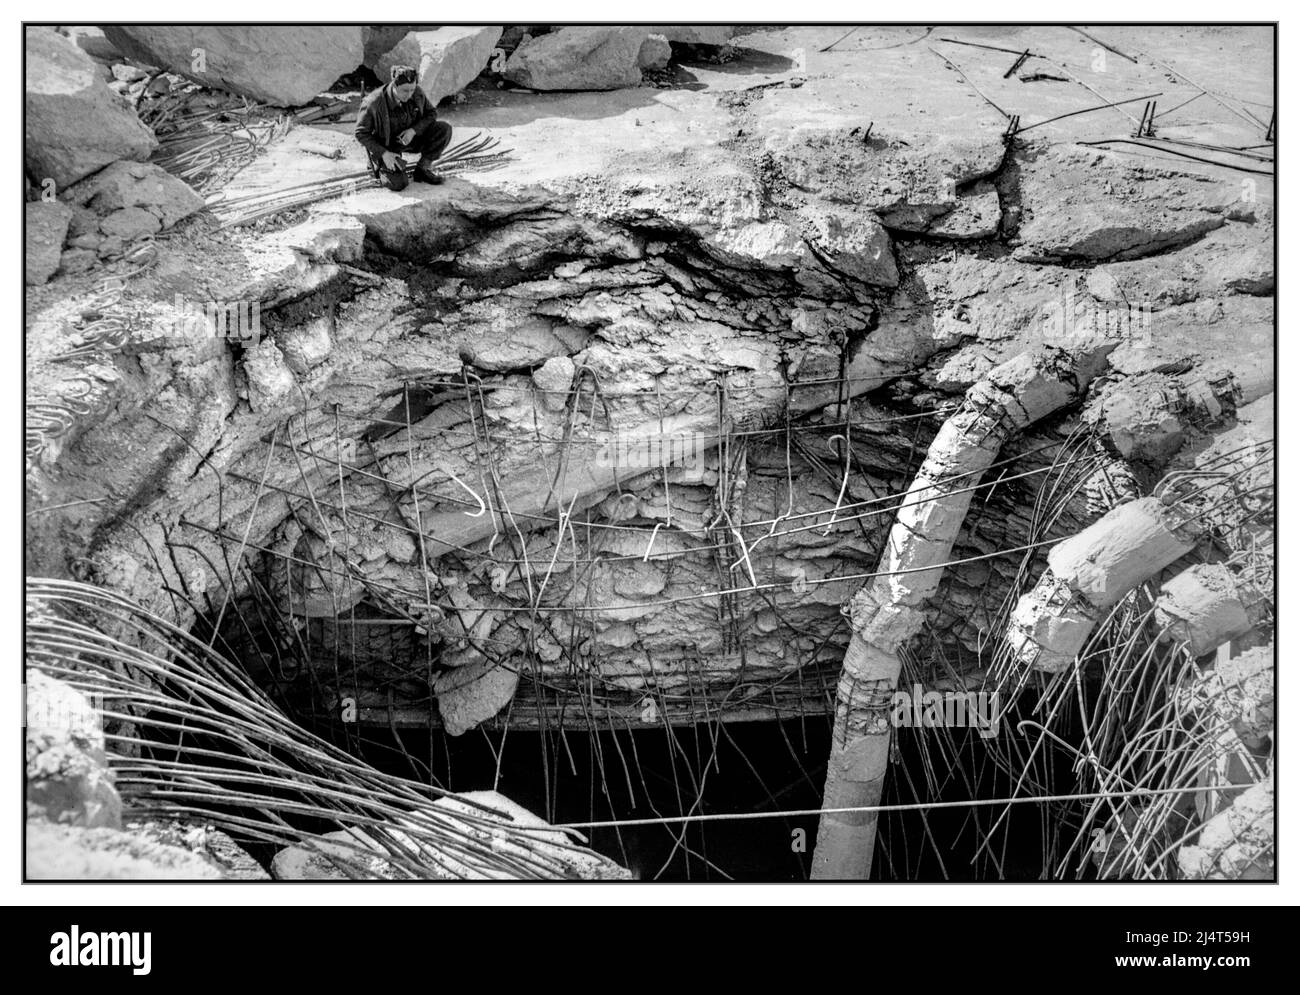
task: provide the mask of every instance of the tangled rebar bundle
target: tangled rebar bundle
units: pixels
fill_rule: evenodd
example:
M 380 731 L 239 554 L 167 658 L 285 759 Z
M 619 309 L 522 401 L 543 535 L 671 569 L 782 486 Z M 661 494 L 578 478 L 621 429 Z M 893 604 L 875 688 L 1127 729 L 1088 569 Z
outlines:
M 26 661 L 102 703 L 115 785 L 130 809 L 146 817 L 195 821 L 225 830 L 238 838 L 306 849 L 351 878 L 382 876 L 412 879 L 482 878 L 549 879 L 578 876 L 592 866 L 593 854 L 555 829 L 524 825 L 475 800 L 382 773 L 296 726 L 230 661 L 183 630 L 121 596 L 90 585 L 54 579 L 27 580 Z
M 1015 794 L 1058 798 L 1042 807 L 1043 879 L 1058 880 L 1066 876 L 1158 880 L 1178 878 L 1178 849 L 1194 839 L 1214 811 L 1214 787 L 1220 788 L 1229 804 L 1233 793 L 1267 778 L 1266 760 L 1238 738 L 1231 709 L 1188 703 L 1207 675 L 1185 639 L 1175 639 L 1158 618 L 1155 580 L 1130 592 L 1102 617 L 1071 668 L 1047 677 L 1022 668 L 1002 642 L 984 686 L 1001 693 L 1005 714 L 1021 714 L 1015 733 L 988 741 L 987 758 L 1014 783 Z M 1218 558 L 1253 581 L 1249 587 L 1261 595 L 1254 609 L 1262 631 L 1271 627 L 1271 581 L 1256 587 L 1253 580 L 1271 574 L 1273 518 L 1272 439 L 1222 453 L 1195 470 L 1170 473 L 1153 492 L 1201 530 Z M 980 856 L 997 864 L 999 847 L 1005 848 L 1006 808 L 977 829 L 981 836 Z M 1005 632 L 1010 605 L 1024 581 L 1011 590 L 996 633 Z M 1045 495 L 1048 508 L 1059 499 Z M 1062 769 L 1072 780 L 1062 786 Z
M 31 470 L 51 443 L 62 438 L 70 431 L 76 420 L 91 413 L 93 407 L 85 402 L 93 388 L 93 384 L 88 378 L 80 377 L 60 384 L 63 388 L 57 398 L 28 398 L 25 407 L 25 456 L 27 473 Z
M 265 108 L 242 97 L 219 95 L 193 84 L 187 84 L 149 102 L 139 109 L 140 119 L 153 130 L 160 144 L 151 161 L 186 182 L 201 194 L 209 194 L 217 190 L 236 173 L 291 130 L 294 120 L 285 114 L 269 114 Z
M 150 269 L 158 259 L 157 245 L 152 236 L 135 241 L 119 258 L 128 265 L 123 272 L 106 275 L 95 282 L 93 294 L 80 311 L 87 321 L 68 336 L 68 348 L 48 357 L 49 362 L 57 363 L 96 359 L 120 351 L 130 340 L 134 326 L 133 314 L 122 305 L 130 281 Z M 25 444 L 26 471 L 30 472 L 50 444 L 66 435 L 78 419 L 91 414 L 94 407 L 87 403 L 94 385 L 88 377 L 78 374 L 60 381 L 56 394 L 28 398 L 25 405 L 26 419 Z
M 132 315 L 122 307 L 129 283 L 155 265 L 158 258 L 158 246 L 153 237 L 145 237 L 133 242 L 119 258 L 128 265 L 124 271 L 107 275 L 97 280 L 93 295 L 80 310 L 89 320 L 69 336 L 70 348 L 51 356 L 51 361 L 70 361 L 119 352 L 131 338 Z
M 229 199 L 218 196 L 209 199 L 208 210 L 218 221 L 221 228 L 238 227 L 268 217 L 361 190 L 381 186 L 380 181 L 368 170 L 361 170 L 340 176 L 306 183 L 284 189 Z M 491 172 L 509 160 L 511 149 L 499 150 L 500 140 L 478 133 L 446 150 L 430 167 L 438 173 Z M 403 167 L 409 176 L 415 170 L 415 163 L 408 163 Z

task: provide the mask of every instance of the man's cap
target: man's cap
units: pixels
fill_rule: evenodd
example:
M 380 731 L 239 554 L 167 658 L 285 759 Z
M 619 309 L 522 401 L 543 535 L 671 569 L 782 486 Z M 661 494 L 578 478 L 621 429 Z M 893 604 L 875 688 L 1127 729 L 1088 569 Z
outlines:
M 413 67 L 405 65 L 393 65 L 390 71 L 390 81 L 395 85 L 402 85 L 414 83 L 418 82 L 418 76 L 417 71 Z

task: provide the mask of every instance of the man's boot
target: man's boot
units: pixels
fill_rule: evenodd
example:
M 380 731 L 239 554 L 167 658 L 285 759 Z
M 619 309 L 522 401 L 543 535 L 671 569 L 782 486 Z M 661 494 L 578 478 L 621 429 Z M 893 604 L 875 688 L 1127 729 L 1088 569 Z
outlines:
M 421 158 L 414 171 L 414 179 L 419 182 L 435 185 L 444 183 L 444 177 L 432 171 L 430 161 L 426 158 Z

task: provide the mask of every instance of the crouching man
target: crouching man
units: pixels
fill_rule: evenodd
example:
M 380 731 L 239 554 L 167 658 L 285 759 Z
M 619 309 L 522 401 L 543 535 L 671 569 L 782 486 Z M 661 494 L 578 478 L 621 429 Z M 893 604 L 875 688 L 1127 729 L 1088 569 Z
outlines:
M 354 135 L 368 153 L 371 170 L 390 190 L 403 190 L 409 182 L 400 157 L 404 154 L 418 154 L 420 158 L 414 171 L 414 180 L 439 185 L 444 178 L 432 171 L 432 165 L 450 143 L 452 127 L 438 120 L 435 109 L 419 87 L 416 70 L 412 66 L 392 66 L 390 82 L 366 97 L 362 102 Z

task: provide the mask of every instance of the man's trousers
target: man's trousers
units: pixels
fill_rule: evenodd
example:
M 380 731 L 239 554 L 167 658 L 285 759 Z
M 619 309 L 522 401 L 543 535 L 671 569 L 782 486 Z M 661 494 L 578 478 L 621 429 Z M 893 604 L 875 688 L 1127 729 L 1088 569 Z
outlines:
M 419 153 L 420 157 L 418 168 L 426 167 L 440 156 L 450 143 L 452 128 L 447 122 L 435 121 L 422 132 L 418 131 L 413 137 L 410 145 L 396 144 L 398 136 L 392 136 L 395 144 L 387 150 L 401 154 L 410 154 Z M 371 169 L 375 174 L 390 190 L 402 190 L 408 185 L 409 179 L 399 163 L 398 168 L 391 171 L 384 167 L 382 159 L 372 156 L 370 160 Z

